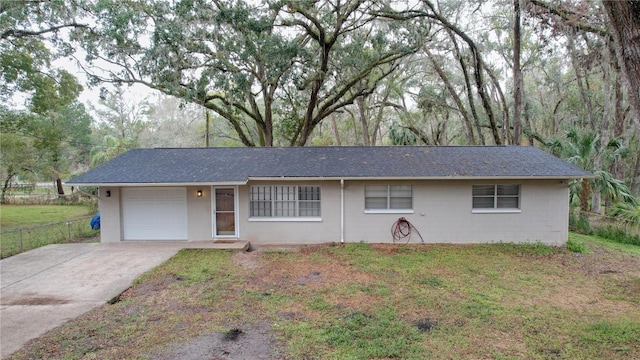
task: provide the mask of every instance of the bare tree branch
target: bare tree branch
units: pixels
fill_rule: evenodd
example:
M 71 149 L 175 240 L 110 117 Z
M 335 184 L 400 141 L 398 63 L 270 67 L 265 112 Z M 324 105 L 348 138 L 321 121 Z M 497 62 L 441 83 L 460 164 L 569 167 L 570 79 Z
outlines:
M 64 28 L 89 28 L 88 24 L 82 24 L 75 22 L 71 23 L 55 26 L 45 29 L 34 31 L 27 30 L 21 29 L 9 29 L 4 32 L 0 35 L 0 39 L 14 38 L 18 38 L 30 36 L 37 36 L 48 33 L 57 31 Z

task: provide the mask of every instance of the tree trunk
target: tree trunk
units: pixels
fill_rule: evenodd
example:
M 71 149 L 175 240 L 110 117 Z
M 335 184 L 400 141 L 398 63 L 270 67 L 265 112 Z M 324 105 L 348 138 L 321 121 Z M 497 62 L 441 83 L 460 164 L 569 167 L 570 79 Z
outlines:
M 384 95 L 381 102 L 375 117 L 375 121 L 371 135 L 371 145 L 376 147 L 379 133 L 380 135 L 380 126 L 384 119 L 384 111 L 388 102 L 389 96 L 391 95 L 392 87 L 386 85 Z M 380 136 L 380 142 L 382 142 L 381 135 Z
M 584 179 L 582 181 L 582 189 L 580 193 L 580 207 L 581 211 L 586 212 L 589 210 L 589 200 L 591 189 L 591 185 L 588 180 Z
M 613 136 L 616 138 L 621 138 L 625 130 L 625 116 L 623 106 L 623 97 L 621 85 L 621 78 L 619 72 L 615 77 L 614 87 L 615 85 L 614 116 L 614 123 Z M 625 160 L 621 157 L 616 157 L 614 160 L 614 167 L 612 173 L 616 179 L 625 181 L 626 177 L 626 171 Z
M 58 195 L 65 195 L 61 179 L 58 176 L 55 180 L 55 183 Z
M 602 197 L 601 192 L 595 189 L 593 190 L 591 197 L 591 212 L 599 214 L 602 214 L 602 206 L 601 208 Z
M 467 92 L 467 96 L 470 110 L 474 120 L 474 124 L 477 132 L 479 144 L 481 145 L 485 145 L 485 141 L 483 135 L 479 117 L 475 104 L 469 73 L 468 73 L 466 61 L 461 53 L 454 35 L 450 32 L 450 36 L 456 52 L 456 56 L 459 62 L 464 76 L 465 82 L 465 88 Z
M 633 168 L 629 169 L 632 171 L 631 176 L 631 184 L 628 188 L 631 190 L 631 194 L 636 197 L 640 196 L 640 153 L 636 153 L 635 160 L 633 164 Z M 637 130 L 634 135 L 636 137 L 639 135 Z
M 356 103 L 359 111 L 358 112 L 360 122 L 362 130 L 362 140 L 364 146 L 371 146 L 368 123 L 366 113 L 365 101 L 363 96 L 356 98 Z
M 335 143 L 337 146 L 341 146 L 341 140 L 340 135 L 338 129 L 337 123 L 335 118 L 335 114 L 334 114 L 330 117 L 330 121 L 332 132 L 334 136 Z
M 572 66 L 574 70 L 576 78 L 576 82 L 585 108 L 584 111 L 584 118 L 588 120 L 588 124 L 584 123 L 584 119 L 579 125 L 581 128 L 585 128 L 589 125 L 592 131 L 596 131 L 595 122 L 593 119 L 593 113 L 592 108 L 591 97 L 587 93 L 583 80 L 586 76 L 582 76 L 576 55 L 575 43 L 574 38 L 575 34 L 570 34 L 568 37 L 568 42 L 569 50 L 571 61 Z
M 467 110 L 464 106 L 461 99 L 456 92 L 447 75 L 431 53 L 428 48 L 425 47 L 424 51 L 431 61 L 434 68 L 443 82 L 449 93 L 453 99 L 457 106 L 459 111 L 464 119 L 467 132 L 467 139 L 468 145 L 476 145 L 476 142 L 473 131 L 473 126 L 471 117 Z M 479 126 L 477 131 L 480 131 Z
M 628 93 L 628 97 L 632 110 L 632 119 L 637 129 L 640 130 L 640 2 L 633 0 L 603 0 L 603 4 L 609 19 L 609 26 L 614 38 L 617 58 L 623 74 L 625 76 Z
M 6 179 L 5 179 L 2 190 L 0 196 L 0 202 L 1 204 L 5 204 L 6 202 L 6 192 L 10 184 L 11 180 L 14 176 L 16 174 L 12 174 L 10 170 L 9 171 L 9 172 Z
M 509 109 L 508 105 L 498 79 L 491 68 L 483 61 L 482 64 L 483 68 L 491 80 L 493 87 L 497 93 L 498 97 L 503 109 L 502 114 L 503 120 L 502 124 L 503 128 L 503 133 L 502 140 L 505 145 L 509 143 L 510 134 L 509 132 L 510 128 L 510 124 Z
M 535 146 L 534 141 L 537 140 L 543 145 L 546 145 L 545 141 L 541 137 L 533 126 L 530 117 L 531 112 L 529 103 L 526 101 L 524 101 L 523 106 L 523 116 L 526 128 L 528 129 L 527 138 L 528 136 L 528 146 Z
M 513 145 L 521 145 L 522 126 L 521 124 L 522 102 L 522 77 L 520 61 L 521 42 L 520 13 L 521 15 L 520 6 L 520 0 L 514 0 L 514 41 L 513 70 L 514 92 L 514 97 L 513 138 Z
M 635 164 L 632 176 L 630 189 L 632 194 L 637 198 L 640 194 L 640 152 L 638 152 L 635 159 Z
M 205 118 L 206 123 L 205 130 L 205 147 L 208 148 L 210 147 L 210 115 L 209 110 L 205 108 L 206 120 Z

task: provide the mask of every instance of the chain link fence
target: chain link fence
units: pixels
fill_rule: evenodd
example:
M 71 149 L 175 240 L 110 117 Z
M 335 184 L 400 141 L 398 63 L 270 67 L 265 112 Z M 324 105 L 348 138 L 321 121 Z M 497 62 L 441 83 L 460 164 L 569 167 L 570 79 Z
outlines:
M 23 252 L 50 244 L 77 242 L 94 237 L 99 233 L 99 230 L 92 230 L 90 224 L 92 216 L 88 216 L 77 219 L 61 222 L 35 226 L 24 228 L 0 231 L 0 258 L 5 258 Z

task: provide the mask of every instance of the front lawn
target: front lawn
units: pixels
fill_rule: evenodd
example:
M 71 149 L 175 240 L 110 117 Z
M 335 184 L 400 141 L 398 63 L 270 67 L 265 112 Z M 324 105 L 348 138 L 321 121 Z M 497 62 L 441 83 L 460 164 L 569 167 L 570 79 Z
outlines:
M 595 241 L 592 237 L 580 236 L 573 240 L 583 242 L 590 252 L 577 255 L 564 249 L 535 245 L 412 245 L 408 246 L 353 244 L 303 247 L 300 252 L 261 252 L 239 253 L 211 250 L 184 250 L 169 261 L 143 276 L 113 304 L 97 308 L 31 342 L 12 358 L 101 359 L 125 358 L 182 359 L 212 358 L 233 359 L 550 359 L 634 359 L 640 357 L 640 254 Z

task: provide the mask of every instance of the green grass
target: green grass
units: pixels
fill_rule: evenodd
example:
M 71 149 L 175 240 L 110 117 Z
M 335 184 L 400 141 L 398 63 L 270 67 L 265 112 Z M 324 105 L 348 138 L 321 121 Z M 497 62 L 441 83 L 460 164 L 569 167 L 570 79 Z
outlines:
M 92 237 L 99 233 L 90 228 L 90 207 L 77 205 L 0 205 L 0 229 L 3 233 L 0 237 L 0 259 L 45 245 L 72 241 Z
M 0 205 L 0 229 L 6 230 L 29 227 L 36 225 L 47 224 L 75 219 L 89 215 L 93 215 L 90 208 L 86 206 L 62 205 Z
M 606 238 L 599 237 L 599 236 L 579 234 L 578 233 L 570 232 L 569 235 L 569 241 L 579 244 L 581 243 L 584 244 L 589 243 L 602 245 L 610 249 L 626 253 L 640 255 L 640 246 L 629 244 L 619 243 Z
M 589 251 L 583 241 L 577 240 L 577 239 L 573 237 L 569 237 L 569 238 L 566 245 L 567 249 L 573 252 L 578 253 L 588 253 Z
M 311 247 L 298 253 L 261 252 L 256 255 L 257 269 L 243 267 L 234 262 L 234 252 L 207 250 L 184 250 L 167 262 L 141 277 L 115 304 L 101 307 L 63 325 L 31 343 L 15 355 L 15 359 L 42 358 L 118 358 L 139 359 L 152 358 L 166 350 L 184 345 L 201 336 L 263 322 L 277 341 L 280 356 L 289 359 L 525 359 L 632 359 L 640 357 L 640 252 L 635 248 L 584 235 L 570 234 L 571 241 L 587 248 L 588 252 L 577 254 L 566 249 L 535 244 L 381 246 L 364 244 Z
M 332 348 L 337 350 L 331 352 L 330 356 L 337 359 L 353 358 L 362 359 L 388 358 L 419 359 L 424 359 L 424 350 L 421 345 L 422 337 L 419 330 L 410 323 L 403 321 L 397 315 L 397 310 L 391 307 L 380 307 L 373 315 L 356 311 L 345 314 L 324 325 L 320 331 L 320 337 Z
M 630 230 L 635 228 L 624 227 L 622 223 L 602 225 L 603 224 L 592 226 L 588 217 L 583 214 L 577 216 L 571 212 L 569 219 L 570 227 L 583 234 L 594 235 L 612 242 L 640 246 L 640 235 L 636 232 Z

